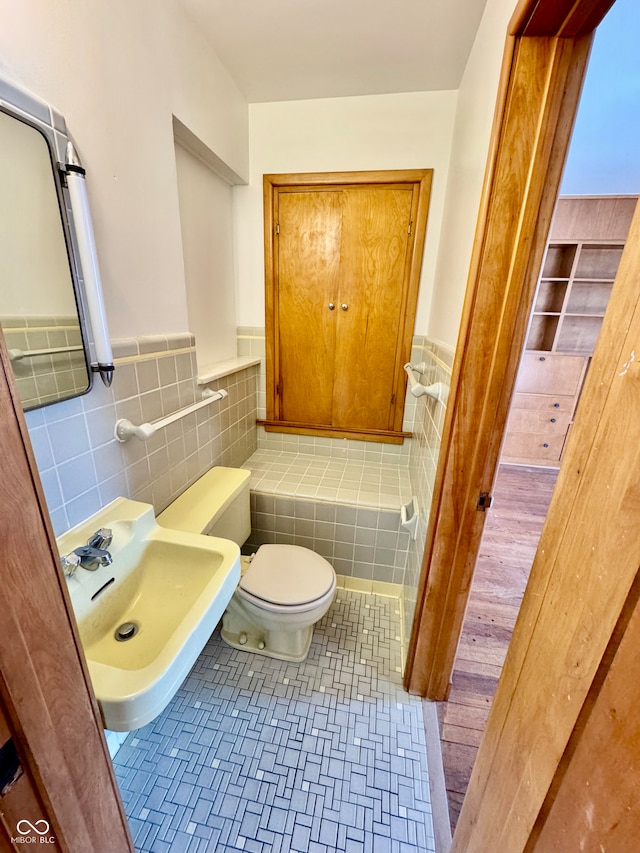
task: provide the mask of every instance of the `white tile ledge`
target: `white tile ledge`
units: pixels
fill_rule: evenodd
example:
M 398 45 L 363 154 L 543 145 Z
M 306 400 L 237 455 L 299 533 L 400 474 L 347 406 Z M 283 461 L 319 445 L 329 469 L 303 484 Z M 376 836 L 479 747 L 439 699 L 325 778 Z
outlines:
M 205 385 L 212 381 L 216 380 L 240 371 L 249 367 L 260 364 L 261 359 L 258 357 L 247 357 L 234 358 L 217 363 L 201 373 L 197 378 L 197 385 Z

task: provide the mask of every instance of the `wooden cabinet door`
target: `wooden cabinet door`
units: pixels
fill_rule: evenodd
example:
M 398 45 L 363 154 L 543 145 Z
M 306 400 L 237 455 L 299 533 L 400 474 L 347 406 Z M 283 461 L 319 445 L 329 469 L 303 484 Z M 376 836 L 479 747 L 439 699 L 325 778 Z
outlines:
M 410 172 L 338 173 L 307 175 L 265 176 L 265 236 L 267 367 L 267 430 L 307 433 L 401 442 L 405 380 L 403 365 L 410 356 L 426 223 L 431 174 L 429 169 Z
M 397 367 L 397 356 L 408 254 L 413 191 L 407 188 L 361 187 L 343 191 L 343 201 L 339 304 L 337 313 L 336 366 L 334 381 L 332 423 L 337 427 L 378 430 L 390 430 L 393 425 L 392 398 Z
M 292 422 L 331 425 L 332 419 L 335 342 L 340 260 L 342 193 L 338 191 L 311 191 L 307 192 L 284 192 L 279 194 L 278 289 L 278 390 L 280 419 Z

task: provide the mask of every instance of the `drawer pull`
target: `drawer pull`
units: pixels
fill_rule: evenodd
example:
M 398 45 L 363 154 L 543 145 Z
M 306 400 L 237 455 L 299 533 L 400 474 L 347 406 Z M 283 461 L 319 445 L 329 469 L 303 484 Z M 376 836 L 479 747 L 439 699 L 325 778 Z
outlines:
M 556 418 L 551 418 L 550 421 L 551 419 L 551 423 L 556 423 Z
M 543 446 L 544 448 L 548 448 L 549 446 L 549 444 L 548 443 L 544 443 Z
M 561 407 L 560 406 L 560 404 L 556 402 L 555 404 L 554 402 L 554 407 L 557 408 Z

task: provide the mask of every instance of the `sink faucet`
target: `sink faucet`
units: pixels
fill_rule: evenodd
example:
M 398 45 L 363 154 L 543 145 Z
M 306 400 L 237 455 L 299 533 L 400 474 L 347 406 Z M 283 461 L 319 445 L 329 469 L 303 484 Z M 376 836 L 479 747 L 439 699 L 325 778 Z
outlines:
M 99 566 L 111 565 L 113 558 L 107 549 L 113 538 L 111 529 L 101 528 L 92 535 L 85 546 L 79 546 L 67 555 L 61 557 L 62 566 L 65 576 L 71 577 L 79 566 L 90 571 L 95 571 Z

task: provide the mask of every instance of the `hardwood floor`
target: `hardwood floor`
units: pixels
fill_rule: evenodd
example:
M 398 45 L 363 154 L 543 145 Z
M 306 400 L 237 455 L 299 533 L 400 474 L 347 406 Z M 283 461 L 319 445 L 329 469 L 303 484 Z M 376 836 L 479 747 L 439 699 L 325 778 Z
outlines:
M 557 470 L 501 465 L 494 491 L 494 501 L 487 517 L 457 657 L 448 702 L 439 704 L 440 735 L 452 831 L 456 824 L 512 633 L 557 477 Z

